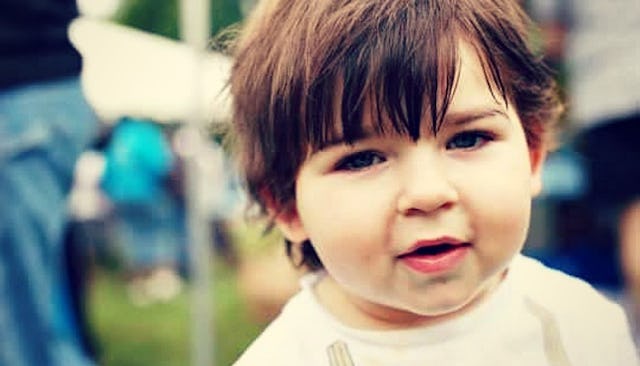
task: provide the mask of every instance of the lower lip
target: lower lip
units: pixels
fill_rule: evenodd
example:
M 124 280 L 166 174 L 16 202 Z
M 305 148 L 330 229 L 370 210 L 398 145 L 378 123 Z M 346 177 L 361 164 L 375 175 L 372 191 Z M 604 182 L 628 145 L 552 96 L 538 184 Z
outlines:
M 417 272 L 426 273 L 433 273 L 444 272 L 452 269 L 459 265 L 467 254 L 469 247 L 467 246 L 461 246 L 441 254 L 428 256 L 410 256 L 401 258 L 401 261 L 406 265 Z

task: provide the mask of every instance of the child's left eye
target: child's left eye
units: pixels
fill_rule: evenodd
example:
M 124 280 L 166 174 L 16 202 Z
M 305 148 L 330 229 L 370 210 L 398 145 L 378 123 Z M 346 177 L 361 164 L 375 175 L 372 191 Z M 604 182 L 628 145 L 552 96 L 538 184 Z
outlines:
M 342 171 L 358 171 L 366 169 L 374 165 L 382 163 L 387 160 L 381 153 L 374 151 L 368 150 L 355 153 L 347 156 L 341 159 L 335 166 L 335 170 Z
M 446 149 L 450 150 L 457 149 L 461 149 L 465 150 L 477 148 L 482 146 L 489 141 L 493 140 L 493 138 L 490 134 L 480 131 L 466 131 L 457 134 L 452 137 L 446 144 Z

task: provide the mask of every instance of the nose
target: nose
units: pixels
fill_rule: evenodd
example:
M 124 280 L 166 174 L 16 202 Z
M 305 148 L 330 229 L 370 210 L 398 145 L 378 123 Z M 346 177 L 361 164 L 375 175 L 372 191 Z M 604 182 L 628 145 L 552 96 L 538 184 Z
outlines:
M 459 200 L 458 192 L 447 170 L 446 158 L 439 156 L 437 149 L 425 148 L 418 148 L 410 155 L 402 166 L 400 190 L 397 200 L 397 211 L 404 215 L 427 214 L 453 206 Z

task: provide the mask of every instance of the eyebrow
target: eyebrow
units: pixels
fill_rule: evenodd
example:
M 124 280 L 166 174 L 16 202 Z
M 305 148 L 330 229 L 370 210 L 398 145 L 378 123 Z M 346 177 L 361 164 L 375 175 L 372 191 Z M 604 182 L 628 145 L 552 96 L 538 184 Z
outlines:
M 328 140 L 322 143 L 319 147 L 318 151 L 325 150 L 335 146 L 344 144 L 348 144 L 344 137 L 341 136 L 334 139 Z M 373 131 L 366 130 L 361 132 L 362 134 L 354 138 L 352 142 L 354 143 L 361 140 L 372 137 L 376 135 Z
M 468 124 L 472 122 L 486 118 L 497 116 L 501 116 L 509 119 L 509 118 L 505 111 L 500 109 L 494 108 L 478 108 L 467 110 L 450 112 L 446 114 L 443 123 L 446 124 L 450 124 L 458 126 Z
M 448 112 L 445 116 L 443 124 L 449 124 L 459 126 L 467 124 L 490 117 L 499 116 L 505 117 L 507 120 L 509 118 L 505 111 L 495 108 L 486 108 L 480 107 L 478 108 L 474 108 L 467 110 Z M 318 150 L 324 150 L 337 145 L 345 144 L 346 140 L 341 136 L 337 138 L 325 141 Z M 353 139 L 354 143 L 360 140 L 379 135 L 370 129 L 364 129 L 361 135 Z

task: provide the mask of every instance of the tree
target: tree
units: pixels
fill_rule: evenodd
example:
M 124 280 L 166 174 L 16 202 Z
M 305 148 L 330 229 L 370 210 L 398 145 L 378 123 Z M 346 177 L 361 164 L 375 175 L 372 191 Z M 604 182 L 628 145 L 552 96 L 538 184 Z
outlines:
M 125 0 L 114 18 L 116 22 L 152 33 L 175 39 L 179 39 L 178 12 L 178 0 Z M 240 21 L 242 17 L 239 0 L 211 0 L 211 35 L 215 35 L 225 28 Z

